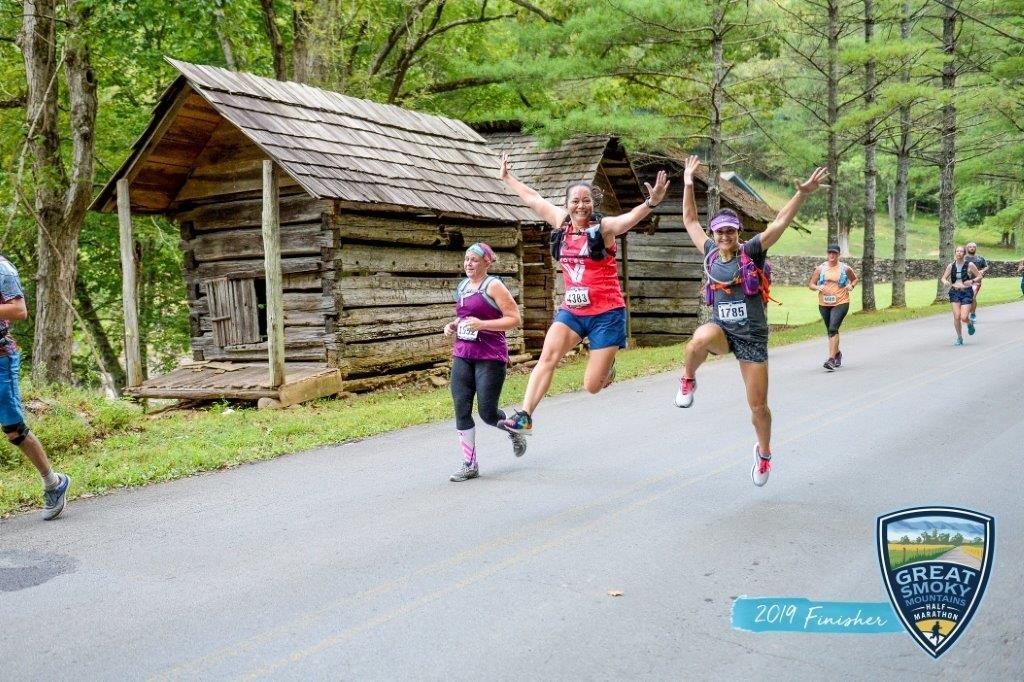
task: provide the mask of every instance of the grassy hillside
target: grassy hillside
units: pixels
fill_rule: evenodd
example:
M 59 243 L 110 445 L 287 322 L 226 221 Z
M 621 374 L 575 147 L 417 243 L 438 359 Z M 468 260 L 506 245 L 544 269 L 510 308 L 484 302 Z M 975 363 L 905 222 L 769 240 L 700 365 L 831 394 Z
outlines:
M 800 325 L 821 320 L 817 302 L 817 294 L 802 286 L 772 286 L 772 296 L 783 305 L 770 303 L 768 307 L 769 323 L 773 325 Z M 986 302 L 1001 302 L 1017 300 L 1021 295 L 1019 278 L 986 278 L 980 300 L 979 323 L 983 323 Z M 908 308 L 922 308 L 930 306 L 935 297 L 936 285 L 934 281 L 913 281 L 907 283 L 906 293 Z M 878 284 L 875 288 L 876 307 L 880 309 L 889 307 L 891 303 L 891 284 Z M 850 314 L 861 310 L 861 289 L 855 289 L 851 298 Z
M 823 255 L 826 245 L 826 221 L 824 217 L 814 220 L 799 220 L 800 224 L 810 230 L 810 235 L 791 229 L 772 249 L 772 253 L 779 255 Z M 907 253 L 908 258 L 938 258 L 938 216 L 921 213 L 909 216 L 908 224 Z M 1019 260 L 1024 257 L 1024 248 L 1010 249 L 998 246 L 1000 238 L 998 233 L 985 231 L 980 228 L 965 228 L 956 230 L 956 244 L 962 244 L 971 241 L 978 242 L 980 255 L 993 260 Z M 892 258 L 894 238 L 894 227 L 886 212 L 882 210 L 877 214 L 876 227 L 876 258 Z M 791 189 L 770 182 L 745 178 L 761 195 L 769 205 L 776 209 L 781 208 L 792 195 Z M 858 225 L 851 231 L 850 242 L 851 256 L 860 257 L 863 249 L 863 231 Z

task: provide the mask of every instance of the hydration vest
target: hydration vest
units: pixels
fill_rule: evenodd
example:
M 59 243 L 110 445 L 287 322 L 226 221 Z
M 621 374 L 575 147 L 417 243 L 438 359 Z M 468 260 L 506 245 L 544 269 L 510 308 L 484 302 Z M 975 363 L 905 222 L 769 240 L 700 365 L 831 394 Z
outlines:
M 739 269 L 736 279 L 732 282 L 718 282 L 711 279 L 710 270 L 719 257 L 719 250 L 716 246 L 704 256 L 704 269 L 708 279 L 704 292 L 705 303 L 710 306 L 714 304 L 714 291 L 719 288 L 731 293 L 730 286 L 741 284 L 745 295 L 752 296 L 759 294 L 766 305 L 769 300 L 780 303 L 770 296 L 772 278 L 770 261 L 764 256 L 763 266 L 758 266 L 754 259 L 747 254 L 744 243 L 739 246 Z
M 589 253 L 587 257 L 596 260 L 603 260 L 607 255 L 604 239 L 600 229 L 600 222 L 603 217 L 601 213 L 592 213 L 589 226 L 584 232 L 587 236 Z M 550 236 L 550 251 L 555 262 L 560 261 L 561 250 L 567 229 L 571 226 L 571 218 L 567 215 L 561 227 L 553 231 Z
M 500 307 L 497 303 L 487 292 L 490 283 L 495 280 L 500 281 L 498 277 L 489 274 L 481 283 L 478 288 L 468 293 L 480 293 L 488 304 L 500 311 Z M 466 293 L 471 282 L 468 277 L 462 280 L 457 286 L 454 297 L 456 302 L 460 301 Z
M 961 269 L 958 271 L 955 261 L 951 264 L 951 283 L 955 283 L 958 279 L 965 283 L 969 280 L 969 264 L 966 259 Z
M 848 283 L 847 268 L 849 267 L 844 263 L 839 263 L 840 271 L 840 276 L 837 284 L 841 287 L 845 287 Z M 827 261 L 820 266 L 819 275 L 818 286 L 824 285 L 826 280 L 825 275 L 826 270 L 829 266 Z

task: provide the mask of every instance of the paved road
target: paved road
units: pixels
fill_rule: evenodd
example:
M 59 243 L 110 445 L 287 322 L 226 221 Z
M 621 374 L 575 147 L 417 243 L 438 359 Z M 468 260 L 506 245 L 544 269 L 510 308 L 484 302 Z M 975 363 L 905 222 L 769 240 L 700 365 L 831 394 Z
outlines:
M 1022 679 L 1024 669 L 1021 587 L 1024 583 L 1024 513 L 1019 502 L 1024 431 L 1024 304 L 983 309 L 978 333 L 965 348 L 954 348 L 947 315 L 844 335 L 845 367 L 833 375 L 821 370 L 824 340 L 772 351 L 772 405 L 776 419 L 775 470 L 766 489 L 749 483 L 751 433 L 736 364 L 731 358 L 705 366 L 693 409 L 672 407 L 676 378 L 669 374 L 619 384 L 598 396 L 566 395 L 544 402 L 527 457 L 516 461 L 500 432 L 481 434 L 482 479 L 458 485 L 446 482 L 458 455 L 451 424 L 435 424 L 223 472 L 74 503 L 61 521 L 45 525 L 32 514 L 0 522 L 0 663 L 3 679 L 74 678 L 489 679 L 960 679 L 966 669 L 977 679 Z M 886 601 L 876 558 L 874 530 L 877 515 L 925 503 L 963 506 L 995 515 L 998 547 L 988 594 L 970 628 L 949 653 L 935 663 L 906 635 L 756 634 L 730 629 L 730 606 L 735 596 L 795 596 L 834 601 Z
M 981 568 L 981 561 L 966 551 L 961 547 L 956 547 L 937 558 L 938 561 L 957 563 L 978 570 Z

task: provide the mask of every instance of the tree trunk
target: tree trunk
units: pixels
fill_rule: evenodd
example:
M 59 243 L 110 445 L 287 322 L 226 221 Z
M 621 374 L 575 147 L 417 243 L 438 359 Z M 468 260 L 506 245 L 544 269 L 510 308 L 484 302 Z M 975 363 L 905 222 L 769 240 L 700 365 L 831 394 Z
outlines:
M 943 30 L 943 52 L 949 57 L 942 67 L 942 87 L 949 99 L 942 107 L 939 204 L 939 262 L 943 264 L 952 261 L 954 251 L 955 209 L 955 189 L 954 178 L 957 128 L 956 108 L 952 98 L 956 83 L 955 57 L 956 43 L 956 28 L 958 13 L 954 5 L 947 3 L 944 7 Z M 936 300 L 941 302 L 945 290 L 940 274 L 937 280 Z
M 897 152 L 897 170 L 893 204 L 894 244 L 892 282 L 892 308 L 906 308 L 906 294 L 905 289 L 906 273 L 907 223 L 908 184 L 911 144 L 911 104 L 903 103 L 899 108 L 900 134 Z M 910 0 L 903 1 L 900 31 L 902 41 L 909 41 L 911 34 L 912 9 Z M 907 85 L 910 81 L 910 70 L 908 66 L 901 74 L 901 82 Z
M 849 247 L 850 224 L 841 220 L 838 226 L 836 238 L 835 242 L 837 243 L 840 249 L 840 256 L 848 257 L 851 255 Z
M 716 0 L 712 9 L 712 26 L 711 49 L 712 66 L 710 119 L 707 200 L 708 219 L 715 215 L 720 207 L 720 188 L 722 165 L 722 104 L 723 96 L 722 89 L 726 71 L 724 63 L 724 38 L 722 29 L 725 10 L 723 0 Z
M 836 126 L 838 119 L 838 66 L 839 54 L 838 50 L 839 36 L 839 0 L 828 0 L 828 58 L 827 69 L 828 73 L 827 84 L 827 158 L 826 163 L 830 178 L 828 193 L 827 218 L 827 243 L 836 242 L 838 238 L 839 222 L 839 158 Z
M 69 113 L 72 148 L 72 166 L 69 178 L 61 153 L 57 114 L 56 7 L 54 0 L 25 0 L 22 31 L 18 39 L 25 61 L 27 88 L 26 104 L 28 135 L 27 150 L 32 158 L 34 205 L 32 209 L 38 232 L 38 257 L 35 329 L 33 344 L 33 379 L 40 383 L 70 383 L 73 319 L 78 237 L 91 194 L 94 161 L 93 152 L 96 109 L 96 85 L 82 28 L 88 12 L 74 0 L 66 0 L 67 22 L 64 38 L 64 68 L 70 107 Z
M 224 9 L 227 0 L 216 0 L 215 7 L 213 12 L 216 31 L 221 47 L 227 68 L 233 70 L 237 70 L 237 64 L 235 60 L 233 46 L 229 37 L 225 30 L 226 20 Z
M 276 23 L 276 14 L 274 7 L 273 0 L 260 0 L 264 25 L 270 44 L 274 68 L 275 78 L 281 80 L 287 80 L 287 71 L 285 65 L 283 40 Z M 294 42 L 298 43 L 299 38 L 297 35 Z
M 126 374 L 119 361 L 117 352 L 113 348 L 106 331 L 103 327 L 88 290 L 81 278 L 77 278 L 75 288 L 79 308 L 82 319 L 96 349 L 101 361 L 100 370 L 105 377 L 104 384 L 109 386 L 115 396 L 120 396 L 126 381 Z
M 875 118 L 865 122 L 864 157 L 865 192 L 864 199 L 864 236 L 861 268 L 862 306 L 863 311 L 872 311 L 876 309 L 874 286 L 876 198 L 877 173 L 875 156 L 876 146 Z M 876 97 L 876 83 L 875 60 L 870 56 L 865 65 L 865 101 L 868 108 L 872 107 Z M 874 28 L 874 9 L 872 0 L 864 0 L 865 42 L 866 46 L 870 51 Z
M 335 1 L 322 0 L 296 0 L 293 4 L 293 77 L 296 81 L 317 86 L 329 86 L 328 77 L 328 68 L 330 51 L 333 47 L 332 39 Z

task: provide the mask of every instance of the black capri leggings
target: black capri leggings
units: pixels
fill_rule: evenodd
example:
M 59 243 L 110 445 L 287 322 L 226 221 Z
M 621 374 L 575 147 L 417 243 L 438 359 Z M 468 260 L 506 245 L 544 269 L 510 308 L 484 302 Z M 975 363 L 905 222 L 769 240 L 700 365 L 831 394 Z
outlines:
M 450 379 L 450 385 L 456 416 L 456 429 L 465 430 L 475 427 L 472 413 L 474 394 L 477 398 L 479 413 L 484 422 L 492 426 L 506 417 L 505 413 L 497 408 L 506 374 L 506 361 L 472 360 L 455 357 L 452 364 Z
M 819 310 L 827 330 L 829 337 L 836 336 L 843 321 L 849 310 L 849 303 L 845 303 L 834 306 L 819 306 Z

